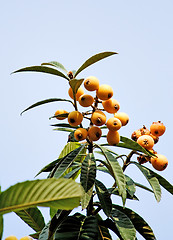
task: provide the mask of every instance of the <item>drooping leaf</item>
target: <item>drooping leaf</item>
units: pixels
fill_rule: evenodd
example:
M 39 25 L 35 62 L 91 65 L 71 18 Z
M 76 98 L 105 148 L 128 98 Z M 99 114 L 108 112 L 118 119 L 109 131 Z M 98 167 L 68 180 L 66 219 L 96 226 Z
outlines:
M 142 217 L 132 210 L 128 208 L 124 208 L 118 205 L 113 205 L 113 207 L 119 210 L 128 216 L 131 221 L 133 224 L 136 230 L 147 240 L 154 240 L 156 239 L 153 232 L 151 228 L 147 223 Z
M 111 168 L 112 173 L 111 173 L 115 180 L 118 187 L 119 193 L 122 196 L 123 204 L 125 204 L 126 196 L 126 181 L 125 176 L 120 165 L 119 164 L 115 156 L 104 148 L 103 146 L 97 145 L 97 147 L 99 147 L 103 153 L 105 157 Z
M 59 128 L 61 127 L 53 129 L 55 131 L 61 131 L 66 132 L 70 132 L 70 133 L 74 131 L 73 129 L 67 128 Z
M 114 221 L 109 218 L 107 218 L 107 219 L 103 221 L 99 221 L 99 225 L 101 225 L 113 231 L 119 238 L 119 240 L 124 240 L 124 238 L 122 238 L 118 229 Z
M 17 211 L 37 206 L 52 207 L 56 209 L 60 209 L 69 210 L 79 205 L 80 200 L 82 193 L 80 186 L 75 182 L 71 180 L 67 179 L 57 179 L 51 178 L 53 179 L 48 179 L 29 181 L 18 183 L 12 186 L 5 191 L 1 193 L 0 198 L 0 213 L 3 214 L 13 211 Z
M 30 208 L 22 210 L 15 212 L 20 218 L 34 230 L 37 232 L 42 230 L 44 228 L 45 224 L 44 219 L 42 215 L 42 214 L 39 209 L 35 207 L 36 208 Z
M 111 193 L 109 194 L 111 194 L 121 197 L 119 194 L 118 189 L 116 188 L 111 188 L 107 190 Z M 127 190 L 127 197 L 126 198 L 130 200 L 139 200 L 135 195 L 131 196 Z
M 88 191 L 94 184 L 96 176 L 96 164 L 93 152 L 92 154 L 88 154 L 82 163 L 81 170 L 80 182 L 85 191 L 85 192 L 89 192 Z
M 112 213 L 112 219 L 113 219 L 115 224 L 118 229 L 121 236 L 124 240 L 135 240 L 136 238 L 136 231 L 134 226 L 132 222 L 129 218 L 125 213 L 121 211 L 116 208 L 113 208 Z
M 81 215 L 81 217 L 75 216 L 69 216 L 59 227 L 56 232 L 55 236 L 55 240 L 60 240 L 58 239 L 65 240 L 82 240 L 86 239 L 91 240 L 96 240 L 98 237 L 98 229 L 97 220 L 95 216 L 91 216 L 85 217 Z
M 42 66 L 46 65 L 55 67 L 60 69 L 66 73 L 68 73 L 68 72 L 64 66 L 60 63 L 56 61 L 52 61 L 47 63 L 43 63 L 40 65 L 44 65 Z
M 151 186 L 153 190 L 154 194 L 155 197 L 158 202 L 161 200 L 161 190 L 160 185 L 158 180 L 152 173 L 149 169 L 135 162 L 131 162 L 137 166 L 146 178 Z
M 66 79 L 67 80 L 69 80 L 69 78 L 61 72 L 56 69 L 44 66 L 29 66 L 31 67 L 26 67 L 15 71 L 12 73 L 24 72 L 29 71 L 34 72 L 38 72 L 52 74 L 58 76 L 59 76 Z
M 46 99 L 38 102 L 30 106 L 21 112 L 21 115 L 25 112 L 31 109 L 44 104 L 58 101 L 64 101 L 69 102 L 73 104 L 74 103 L 70 100 L 57 98 L 53 98 L 49 99 Z
M 139 183 L 135 182 L 135 184 L 136 186 L 146 190 L 150 192 L 154 193 L 153 190 L 152 190 L 149 188 Z
M 49 233 L 49 239 L 51 238 L 61 223 L 67 218 L 71 211 L 72 210 L 66 211 L 68 210 L 58 210 L 56 214 L 53 217 L 50 222 Z
M 78 126 L 76 127 L 69 125 L 71 124 L 63 123 L 59 123 L 57 124 L 51 124 L 50 126 L 56 127 L 60 127 L 69 128 L 75 129 L 80 128 Z
M 133 197 L 136 191 L 136 187 L 134 182 L 129 176 L 125 175 L 126 180 L 126 184 L 127 192 L 131 195 L 129 196 Z
M 173 194 L 173 185 L 172 185 L 164 178 L 158 174 L 151 170 L 145 167 L 147 169 L 151 172 L 151 174 L 157 178 L 161 186 L 165 189 L 170 193 Z
M 51 176 L 55 178 L 60 178 L 66 171 L 71 165 L 80 154 L 81 152 L 85 147 L 85 145 L 82 145 L 76 149 L 72 151 L 62 159 L 62 161 L 56 166 L 55 167 L 52 171 Z
M 95 180 L 95 186 L 97 194 L 98 197 L 101 204 L 101 206 L 103 210 L 107 217 L 109 217 L 111 213 L 112 209 L 112 202 L 110 197 L 110 193 L 109 192 L 103 183 L 98 180 Z
M 88 205 L 93 194 L 93 185 L 86 193 L 83 188 L 83 194 L 81 199 L 81 203 L 82 209 L 86 209 Z
M 82 71 L 88 67 L 89 66 L 103 59 L 112 55 L 117 54 L 116 52 L 101 52 L 103 53 L 99 53 L 91 57 L 82 64 L 81 66 L 76 72 L 74 76 L 75 77 Z

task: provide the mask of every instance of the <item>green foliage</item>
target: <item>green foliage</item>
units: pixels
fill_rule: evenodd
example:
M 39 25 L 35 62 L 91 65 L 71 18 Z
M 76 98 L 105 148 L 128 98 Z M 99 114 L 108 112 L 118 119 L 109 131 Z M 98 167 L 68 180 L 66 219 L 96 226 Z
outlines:
M 36 232 L 31 237 L 41 240 L 86 240 L 113 240 L 109 230 L 114 232 L 120 240 L 136 240 L 136 231 L 146 240 L 154 240 L 156 239 L 152 229 L 142 217 L 125 205 L 127 199 L 134 200 L 139 200 L 136 194 L 136 187 L 140 187 L 143 190 L 153 193 L 158 203 L 161 199 L 161 186 L 173 195 L 173 186 L 163 177 L 146 167 L 140 164 L 136 161 L 131 161 L 134 155 L 139 155 L 150 158 L 155 155 L 141 146 L 136 142 L 126 137 L 121 136 L 120 141 L 117 145 L 111 148 L 108 144 L 96 144 L 87 138 L 85 143 L 79 143 L 74 137 L 74 131 L 80 126 L 74 127 L 66 123 L 62 122 L 57 124 L 53 124 L 54 130 L 69 132 L 67 143 L 57 159 L 49 163 L 40 170 L 36 176 L 44 172 L 48 173 L 47 179 L 42 180 L 28 181 L 16 184 L 0 194 L 0 238 L 2 237 L 3 227 L 3 214 L 13 211 L 27 224 Z M 77 75 L 85 69 L 95 63 L 103 59 L 116 54 L 116 52 L 103 52 L 95 55 L 86 60 L 77 70 L 69 71 L 60 63 L 56 61 L 41 64 L 41 66 L 33 66 L 20 69 L 13 73 L 31 71 L 51 74 L 66 79 L 73 91 L 74 101 L 66 99 L 54 98 L 42 100 L 26 108 L 21 114 L 29 110 L 47 103 L 58 102 L 69 102 L 74 109 L 78 111 L 76 98 L 75 94 L 85 79 L 76 79 Z M 133 163 L 150 184 L 151 188 L 134 181 L 132 177 L 125 175 L 125 169 Z M 36 206 L 50 207 L 50 213 L 51 219 L 46 225 L 41 212 Z M 106 176 L 110 176 L 113 182 L 111 186 L 107 187 L 97 175 L 97 171 L 103 172 Z M 128 155 L 120 155 L 115 151 L 117 147 L 122 149 L 126 148 L 130 151 Z M 71 211 L 80 205 L 81 210 L 86 210 L 86 214 L 74 213 Z M 115 196 L 122 197 L 122 206 L 114 204 L 116 200 Z M 68 113 L 51 116 L 50 119 L 58 117 L 68 117 Z M 104 213 L 102 218 L 99 214 L 100 210 Z M 102 130 L 107 129 L 106 125 L 101 127 Z M 94 105 L 98 105 L 97 100 Z M 88 111 L 86 115 L 92 113 Z M 83 127 L 81 122 L 80 127 Z M 107 137 L 103 134 L 102 137 Z

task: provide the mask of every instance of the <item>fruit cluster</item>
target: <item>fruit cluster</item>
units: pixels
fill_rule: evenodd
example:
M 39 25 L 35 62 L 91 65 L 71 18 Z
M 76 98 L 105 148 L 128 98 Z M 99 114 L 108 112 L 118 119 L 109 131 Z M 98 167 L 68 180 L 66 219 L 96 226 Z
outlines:
M 83 107 L 91 107 L 92 109 L 88 111 L 80 113 L 76 106 L 75 111 L 73 111 L 64 116 L 58 114 L 65 114 L 68 112 L 64 110 L 58 110 L 55 112 L 55 116 L 58 120 L 62 120 L 68 117 L 68 122 L 71 126 L 76 127 L 81 126 L 74 131 L 74 136 L 77 141 L 81 141 L 85 139 L 90 142 L 99 140 L 102 135 L 102 131 L 100 127 L 106 124 L 108 130 L 107 137 L 107 141 L 109 145 L 117 145 L 120 140 L 120 136 L 118 131 L 121 127 L 126 125 L 129 120 L 128 114 L 122 112 L 118 112 L 120 108 L 120 104 L 117 100 L 112 98 L 113 94 L 113 90 L 111 86 L 104 84 L 100 85 L 98 79 L 92 75 L 84 80 L 84 87 L 87 91 L 91 92 L 95 91 L 97 96 L 93 97 L 92 95 L 84 93 L 84 89 L 80 86 L 77 91 L 74 99 L 74 93 L 72 88 L 70 87 L 68 91 L 69 96 L 76 101 Z M 90 121 L 88 128 L 83 128 L 82 123 L 84 117 Z M 107 119 L 105 112 L 112 114 L 114 114 L 112 118 Z M 99 104 L 102 104 L 102 108 L 103 109 L 99 108 Z
M 12 235 L 4 239 L 7 240 L 18 240 L 18 238 L 16 236 Z M 32 240 L 33 238 L 29 236 L 25 236 L 25 237 L 20 238 L 20 240 Z
M 151 126 L 150 125 L 150 130 L 148 129 L 144 126 L 141 128 L 137 130 L 132 133 L 131 138 L 147 150 L 148 150 L 155 154 L 155 157 L 152 157 L 141 155 L 137 158 L 140 164 L 141 164 L 145 163 L 149 161 L 155 169 L 160 171 L 164 170 L 167 166 L 168 165 L 168 161 L 166 157 L 165 156 L 161 154 L 157 154 L 157 152 L 153 150 L 154 144 L 155 144 L 159 141 L 159 137 L 163 135 L 166 129 L 166 128 L 163 123 L 162 124 L 159 120 L 158 122 L 153 122 Z

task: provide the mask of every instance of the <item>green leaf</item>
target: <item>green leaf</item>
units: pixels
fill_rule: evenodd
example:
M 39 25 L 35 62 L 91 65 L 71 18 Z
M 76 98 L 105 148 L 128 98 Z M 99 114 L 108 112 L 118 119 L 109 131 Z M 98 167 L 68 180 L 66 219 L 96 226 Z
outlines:
M 59 156 L 59 158 L 62 158 L 66 156 L 66 155 L 80 146 L 81 146 L 81 144 L 77 142 L 68 142 L 65 146 L 64 148 L 61 152 Z
M 88 205 L 93 194 L 93 185 L 86 193 L 83 188 L 83 194 L 81 200 L 81 202 L 82 210 L 86 208 L 87 208 Z
M 101 204 L 101 206 L 103 210 L 107 217 L 109 217 L 111 213 L 112 209 L 112 202 L 110 196 L 110 194 L 107 189 L 103 183 L 97 180 L 95 180 L 95 186 L 98 197 Z
M 82 163 L 81 170 L 80 182 L 85 191 L 85 192 L 89 192 L 87 191 L 94 185 L 96 174 L 96 164 L 93 152 L 92 154 L 88 154 Z
M 113 207 L 114 207 L 122 212 L 127 215 L 133 224 L 136 230 L 147 240 L 154 240 L 156 239 L 153 232 L 151 228 L 147 223 L 142 217 L 132 210 L 128 208 L 124 208 L 118 205 L 113 205 Z
M 74 168 L 66 174 L 65 173 L 64 178 L 66 178 L 70 179 L 70 178 L 74 180 L 77 178 L 80 173 L 81 167 L 82 166 L 77 166 Z
M 67 128 L 56 128 L 52 130 L 57 131 L 61 131 L 66 132 L 70 132 L 70 133 L 74 131 L 74 130 Z
M 82 193 L 80 186 L 75 182 L 71 180 L 67 179 L 56 179 L 52 178 L 54 179 L 49 179 L 29 181 L 18 183 L 12 186 L 5 191 L 1 193 L 0 198 L 0 213 L 3 214 L 10 212 L 15 211 L 15 212 L 21 210 L 37 206 L 52 207 L 52 208 L 68 210 L 72 209 L 78 206 L 79 204 Z
M 3 215 L 0 214 L 0 239 L 2 239 L 3 231 L 3 224 L 4 226 L 3 221 Z
M 77 70 L 74 76 L 75 77 L 82 71 L 88 67 L 89 66 L 103 59 L 112 55 L 117 54 L 116 52 L 101 52 L 103 53 L 99 53 L 91 57 L 83 63 L 81 67 Z
M 146 190 L 150 192 L 154 193 L 153 190 L 152 190 L 149 188 L 139 183 L 135 182 L 135 184 L 136 186 Z
M 76 127 L 69 125 L 71 124 L 63 123 L 59 123 L 57 124 L 53 124 L 49 126 L 58 127 L 70 128 L 75 129 L 80 128 L 78 126 Z
M 56 214 L 55 214 L 51 220 L 49 230 L 49 239 L 51 238 L 59 226 L 68 216 L 70 214 L 71 210 L 67 211 L 68 210 L 58 210 Z
M 48 240 L 49 230 L 50 223 L 49 223 L 44 226 L 46 227 L 44 227 L 39 235 L 39 236 L 38 240 Z
M 50 99 L 46 99 L 38 102 L 30 106 L 21 112 L 21 115 L 25 112 L 31 109 L 44 104 L 54 102 L 60 101 L 64 101 L 69 102 L 73 104 L 74 103 L 70 100 L 57 98 L 52 98 Z
M 96 217 L 98 220 L 98 228 L 99 232 L 98 235 L 98 240 L 112 240 L 112 238 L 109 232 L 109 229 L 101 224 L 103 221 L 99 214 L 97 214 Z
M 157 178 L 161 186 L 165 189 L 170 193 L 173 194 L 173 185 L 172 185 L 164 178 L 158 174 L 149 169 L 145 167 L 145 168 L 149 170 L 151 174 Z
M 124 240 L 135 240 L 136 238 L 136 231 L 134 226 L 132 222 L 126 214 L 125 214 L 121 211 L 116 208 L 113 208 L 112 213 L 112 219 L 114 220 L 115 224 L 118 229 L 121 236 Z
M 74 215 L 75 216 L 70 216 L 64 221 L 62 223 L 57 230 L 55 234 L 55 240 L 60 240 L 58 239 L 65 240 L 82 240 L 86 239 L 91 240 L 96 240 L 98 237 L 98 229 L 97 220 L 95 216 L 91 216 L 85 217 L 81 215 L 81 217 L 78 217 Z
M 78 79 L 80 80 L 77 79 L 73 79 L 69 81 L 70 87 L 72 88 L 73 92 L 74 99 L 76 99 L 76 94 L 78 89 L 81 85 L 83 83 L 84 79 Z
M 49 117 L 49 120 L 53 118 L 61 117 L 66 118 L 68 117 L 69 113 L 61 113 L 63 114 L 59 114 Z
M 122 144 L 121 142 L 115 146 L 129 149 L 136 151 L 142 152 L 149 156 L 154 156 L 152 155 L 156 156 L 154 154 L 148 151 L 144 148 L 141 146 L 136 142 L 128 138 L 124 137 L 121 136 L 120 139 L 120 141 L 124 142 Z
M 55 178 L 60 178 L 72 164 L 79 155 L 83 149 L 84 149 L 85 145 L 81 145 L 81 146 L 74 150 L 64 157 L 58 165 L 57 164 L 53 170 L 52 169 L 51 176 Z
M 31 67 L 26 67 L 13 72 L 14 73 L 29 71 L 34 72 L 38 72 L 51 74 L 59 76 L 64 78 L 69 81 L 69 78 L 61 72 L 56 69 L 44 66 L 29 66 Z
M 158 180 L 152 173 L 149 169 L 135 162 L 130 162 L 136 165 L 140 170 L 146 178 L 151 186 L 153 190 L 155 197 L 158 202 L 161 200 L 161 190 L 160 185 Z
M 98 148 L 100 148 L 104 155 L 111 168 L 112 174 L 115 180 L 118 187 L 119 193 L 122 196 L 123 204 L 125 204 L 126 194 L 126 181 L 125 176 L 120 165 L 119 164 L 115 156 L 104 148 L 103 146 L 97 145 Z
M 20 218 L 34 230 L 37 232 L 42 230 L 44 228 L 45 224 L 44 219 L 39 209 L 37 208 L 30 208 L 26 209 L 15 212 Z
M 52 61 L 47 63 L 43 63 L 40 65 L 44 65 L 42 66 L 46 65 L 55 67 L 60 69 L 66 73 L 68 73 L 68 72 L 64 66 L 60 63 L 56 61 Z
M 129 176 L 125 175 L 126 180 L 126 184 L 127 192 L 131 195 L 129 196 L 133 197 L 136 191 L 136 187 L 134 182 Z

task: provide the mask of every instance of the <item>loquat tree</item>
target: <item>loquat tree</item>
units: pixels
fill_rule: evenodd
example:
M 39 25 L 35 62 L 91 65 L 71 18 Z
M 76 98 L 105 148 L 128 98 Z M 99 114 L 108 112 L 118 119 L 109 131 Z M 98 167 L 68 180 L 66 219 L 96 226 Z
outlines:
M 149 130 L 144 126 L 132 133 L 131 139 L 126 137 L 120 136 L 119 130 L 128 124 L 129 120 L 128 114 L 123 112 L 119 112 L 120 104 L 117 100 L 113 98 L 113 91 L 112 87 L 106 84 L 100 84 L 98 79 L 94 76 L 90 76 L 85 79 L 77 79 L 78 74 L 91 65 L 105 58 L 116 54 L 116 52 L 102 52 L 91 57 L 76 71 L 67 71 L 63 65 L 58 62 L 41 63 L 41 66 L 34 66 L 23 68 L 14 72 L 15 73 L 30 71 L 52 74 L 65 79 L 69 84 L 69 89 L 67 89 L 70 99 L 53 98 L 40 101 L 26 108 L 22 113 L 47 103 L 64 101 L 71 104 L 71 112 L 61 109 L 56 110 L 51 119 L 58 119 L 59 123 L 52 124 L 55 130 L 69 132 L 67 143 L 56 160 L 49 163 L 38 172 L 37 176 L 44 172 L 48 173 L 47 179 L 28 181 L 15 184 L 0 194 L 0 235 L 2 238 L 3 230 L 3 214 L 14 212 L 27 224 L 33 229 L 35 233 L 20 239 L 22 240 L 33 239 L 46 240 L 112 240 L 112 231 L 121 240 L 137 240 L 136 231 L 145 239 L 150 240 L 156 239 L 152 229 L 146 221 L 137 213 L 127 207 L 126 200 L 129 199 L 135 201 L 139 200 L 136 194 L 136 188 L 140 188 L 153 194 L 158 203 L 161 198 L 161 186 L 173 195 L 173 186 L 164 178 L 158 174 L 155 170 L 160 171 L 164 170 L 168 165 L 168 161 L 166 157 L 154 151 L 153 147 L 158 141 L 160 136 L 164 134 L 166 128 L 160 121 L 152 123 Z M 125 171 L 129 165 L 135 165 L 137 169 L 141 172 L 150 184 L 150 188 L 134 181 L 131 176 L 126 175 Z M 46 224 L 42 214 L 38 206 L 50 207 L 50 221 Z M 100 180 L 98 172 L 102 172 L 110 176 L 112 180 L 108 188 L 101 178 Z M 128 155 L 124 154 L 119 155 L 116 151 L 117 148 L 125 148 L 130 151 Z M 149 162 L 154 169 L 154 171 L 142 164 Z M 117 204 L 116 200 L 119 196 L 122 200 L 122 205 Z M 10 240 L 17 239 L 15 236 L 10 236 L 5 239 Z M 71 210 L 80 206 L 81 212 Z M 104 143 L 99 143 L 99 139 L 103 139 Z M 84 108 L 79 112 L 79 106 Z

